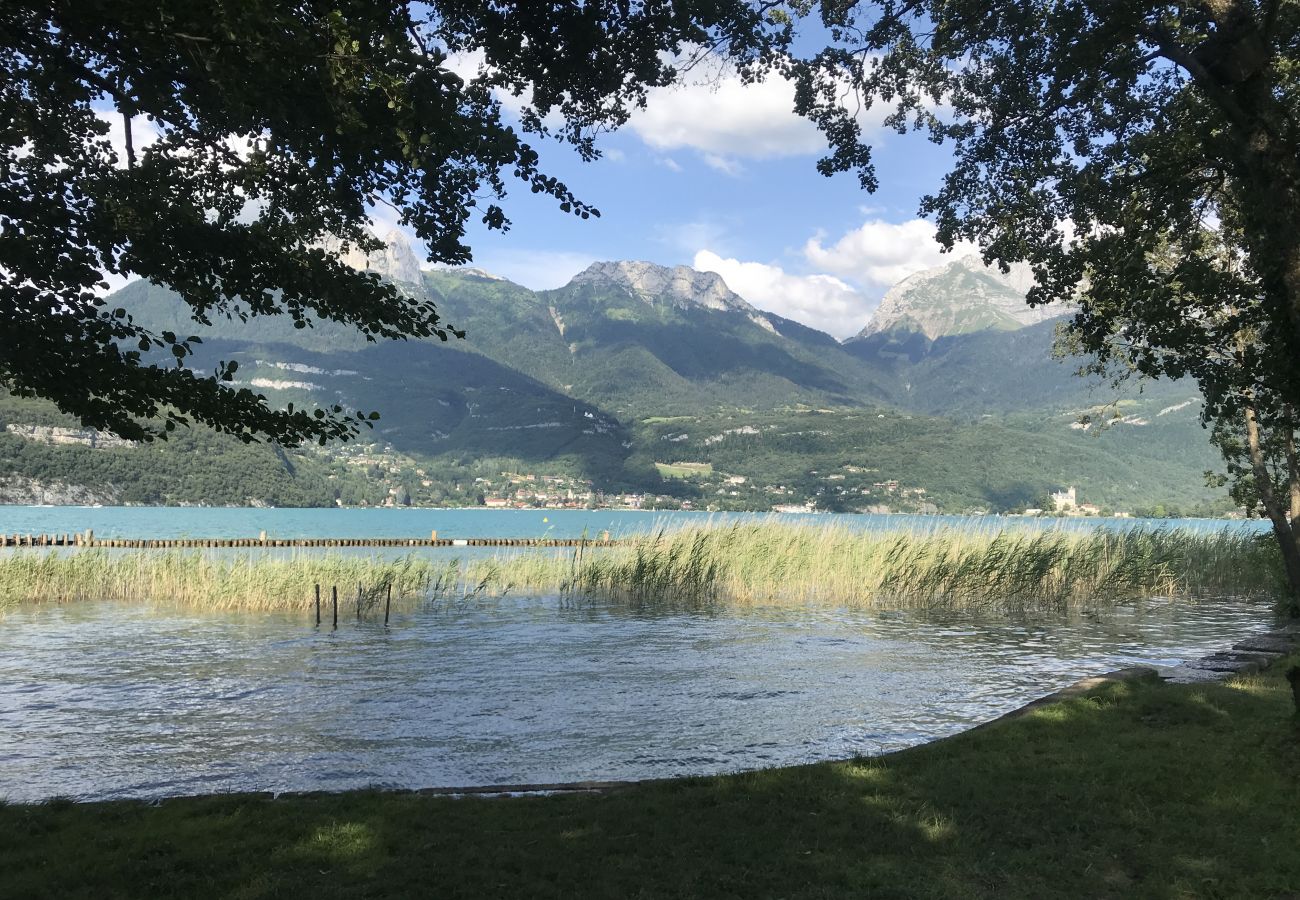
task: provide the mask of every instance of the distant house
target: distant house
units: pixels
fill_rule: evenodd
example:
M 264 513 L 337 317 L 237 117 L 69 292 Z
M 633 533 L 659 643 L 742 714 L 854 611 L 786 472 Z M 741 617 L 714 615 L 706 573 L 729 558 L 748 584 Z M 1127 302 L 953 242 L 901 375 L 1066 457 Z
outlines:
M 1055 512 L 1061 512 L 1073 510 L 1077 507 L 1077 498 L 1076 489 L 1073 485 L 1066 490 L 1053 493 L 1052 496 Z
M 809 504 L 782 504 L 772 506 L 772 512 L 783 513 L 812 513 L 816 511 L 813 506 Z

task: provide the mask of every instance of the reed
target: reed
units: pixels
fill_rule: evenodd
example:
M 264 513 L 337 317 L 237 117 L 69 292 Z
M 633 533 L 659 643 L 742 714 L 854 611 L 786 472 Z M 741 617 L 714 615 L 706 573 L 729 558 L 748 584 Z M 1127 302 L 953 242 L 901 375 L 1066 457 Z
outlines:
M 574 590 L 586 595 L 647 601 L 670 600 L 702 602 L 870 605 L 919 607 L 1022 606 L 1056 607 L 1124 601 L 1149 596 L 1270 595 L 1282 589 L 1280 565 L 1273 542 L 1242 530 L 1199 533 L 1182 530 L 1071 531 L 1050 529 L 936 530 L 926 532 L 860 533 L 845 528 L 762 524 L 663 531 L 617 551 L 592 558 L 578 570 Z
M 363 608 L 379 603 L 391 584 L 394 598 L 400 601 L 443 593 L 458 581 L 446 565 L 409 555 L 393 560 L 336 555 L 297 555 L 289 557 L 206 555 L 200 552 L 146 551 L 113 554 L 97 550 L 65 553 L 19 552 L 0 558 L 0 597 L 11 603 L 50 601 L 114 600 L 175 603 L 221 609 L 305 609 L 314 605 L 314 585 L 319 584 L 327 595 L 331 586 L 339 586 L 341 602 L 356 603 L 355 586 L 363 585 Z
M 304 553 L 287 556 L 204 554 L 200 552 L 16 552 L 0 557 L 0 603 L 101 599 L 189 604 L 226 609 L 305 609 L 312 603 L 313 585 L 339 585 L 341 596 L 352 598 L 356 584 L 365 585 L 365 604 L 379 603 L 391 584 L 396 603 L 425 599 L 501 596 L 508 593 L 553 594 L 618 602 L 691 606 L 716 603 L 913 607 L 1062 607 L 1106 604 L 1153 596 L 1271 595 L 1282 589 L 1280 564 L 1271 541 L 1241 530 L 1196 533 L 1182 530 L 1070 531 L 1047 529 L 940 529 L 923 532 L 857 532 L 842 527 L 769 524 L 687 527 L 638 537 L 614 548 L 575 548 L 571 553 L 543 550 L 470 560 L 440 560 L 414 554 L 395 559 Z

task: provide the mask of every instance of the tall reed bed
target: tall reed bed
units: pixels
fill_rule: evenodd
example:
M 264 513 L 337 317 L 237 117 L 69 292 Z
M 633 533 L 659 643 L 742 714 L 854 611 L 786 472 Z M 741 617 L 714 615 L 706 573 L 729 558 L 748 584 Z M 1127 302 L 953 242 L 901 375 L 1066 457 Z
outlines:
M 1151 596 L 1275 595 L 1282 586 L 1279 559 L 1271 540 L 1240 530 L 1197 533 L 1183 530 L 937 530 L 924 533 L 862 533 L 835 526 L 737 525 L 723 528 L 688 528 L 651 535 L 615 552 L 590 558 L 576 568 L 570 588 L 581 594 L 646 602 L 658 601 L 906 606 L 1051 607 L 1116 602 Z
M 389 585 L 397 601 L 444 592 L 460 581 L 456 567 L 410 556 L 392 560 L 336 555 L 297 555 L 289 557 L 246 555 L 206 555 L 201 552 L 142 551 L 127 553 L 88 551 L 62 553 L 31 551 L 0 556 L 0 604 L 48 601 L 115 600 L 188 604 L 220 609 L 304 609 L 314 603 L 314 585 L 321 585 L 323 603 L 329 604 L 331 587 L 338 587 L 341 604 L 355 605 L 360 585 L 364 605 L 371 606 L 387 595 Z
M 0 603 L 101 599 L 192 604 L 216 608 L 301 609 L 311 605 L 315 583 L 326 593 L 337 584 L 343 602 L 354 603 L 359 583 L 369 605 L 391 590 L 395 601 L 519 593 L 552 594 L 645 604 L 690 606 L 713 603 L 915 607 L 1058 607 L 1119 602 L 1149 596 L 1268 595 L 1281 591 L 1280 565 L 1271 540 L 1239 530 L 1199 533 L 1180 530 L 1076 531 L 1029 529 L 862 533 L 840 527 L 770 524 L 690 527 L 638 537 L 616 548 L 577 548 L 571 553 L 541 550 L 466 561 L 410 555 L 395 559 L 303 553 L 288 557 L 166 552 L 22 552 L 0 556 Z

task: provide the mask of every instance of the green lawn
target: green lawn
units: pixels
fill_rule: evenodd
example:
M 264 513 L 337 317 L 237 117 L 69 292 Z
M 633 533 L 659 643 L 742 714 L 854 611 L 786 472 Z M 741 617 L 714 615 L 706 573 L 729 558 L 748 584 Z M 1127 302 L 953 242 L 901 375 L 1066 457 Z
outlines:
M 665 478 L 688 478 L 713 475 L 712 463 L 678 462 L 669 464 L 655 462 L 655 466 L 661 476 Z
M 368 792 L 274 801 L 247 797 L 78 805 L 61 802 L 0 808 L 0 895 L 7 897 L 758 897 L 1295 898 L 1300 887 L 1300 730 L 1288 686 L 1278 673 L 1221 684 L 1174 687 L 1147 681 L 1116 683 L 971 733 L 885 758 L 647 785 L 606 795 L 511 799 L 454 799 Z

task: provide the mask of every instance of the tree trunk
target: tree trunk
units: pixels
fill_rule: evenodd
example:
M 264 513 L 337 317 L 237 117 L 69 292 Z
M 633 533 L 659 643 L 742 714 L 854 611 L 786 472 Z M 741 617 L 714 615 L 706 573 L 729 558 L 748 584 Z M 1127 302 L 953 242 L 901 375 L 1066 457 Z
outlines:
M 1289 499 L 1289 519 L 1294 533 L 1297 520 L 1300 520 L 1300 457 L 1298 457 L 1294 431 L 1292 424 L 1287 424 L 1285 434 L 1285 449 L 1287 464 Z M 1294 422 L 1294 414 L 1289 406 L 1286 410 L 1288 422 Z
M 1254 407 L 1246 407 L 1245 414 L 1247 444 L 1257 491 L 1272 524 L 1273 532 L 1282 555 L 1289 596 L 1288 611 L 1292 617 L 1300 617 L 1300 546 L 1287 514 L 1289 510 L 1283 508 L 1273 488 L 1272 475 L 1268 468 L 1261 446 L 1259 427 Z M 1293 496 L 1297 488 L 1295 475 L 1288 471 L 1289 493 Z M 1290 459 L 1292 454 L 1288 452 L 1288 469 L 1291 470 Z M 1292 438 L 1288 443 L 1288 451 L 1293 444 Z

